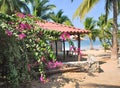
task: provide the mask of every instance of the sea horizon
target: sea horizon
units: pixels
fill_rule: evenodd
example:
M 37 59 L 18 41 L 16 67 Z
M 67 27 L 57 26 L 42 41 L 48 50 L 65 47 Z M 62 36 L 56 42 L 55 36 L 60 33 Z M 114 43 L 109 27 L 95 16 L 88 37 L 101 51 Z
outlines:
M 90 40 L 88 39 L 84 39 L 86 40 L 81 40 L 80 46 L 81 50 L 89 50 L 90 48 Z M 93 48 L 96 49 L 101 49 L 102 47 L 102 46 L 99 40 L 97 38 L 95 42 L 93 42 Z M 67 40 L 65 43 L 65 50 L 70 50 L 70 46 Z M 73 40 L 74 46 L 77 47 L 78 47 L 78 41 L 77 40 Z

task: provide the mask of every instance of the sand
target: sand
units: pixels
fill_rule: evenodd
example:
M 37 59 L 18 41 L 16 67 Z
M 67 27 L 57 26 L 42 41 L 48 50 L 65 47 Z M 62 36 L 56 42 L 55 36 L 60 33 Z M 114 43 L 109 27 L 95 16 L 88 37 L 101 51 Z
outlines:
M 87 51 L 83 51 L 83 53 L 93 55 L 100 61 L 101 72 L 99 73 L 94 73 L 78 72 L 69 72 L 56 74 L 52 75 L 49 77 L 49 81 L 48 82 L 44 84 L 39 82 L 40 81 L 33 81 L 32 84 L 32 88 L 120 88 L 120 68 L 118 66 L 118 62 L 119 61 L 110 59 L 110 51 L 106 51 L 106 52 L 103 50 L 85 50 Z

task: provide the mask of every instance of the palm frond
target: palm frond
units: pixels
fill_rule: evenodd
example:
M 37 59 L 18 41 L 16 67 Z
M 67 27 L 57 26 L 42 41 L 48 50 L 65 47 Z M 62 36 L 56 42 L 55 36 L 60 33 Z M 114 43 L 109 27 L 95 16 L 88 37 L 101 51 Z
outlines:
M 35 1 L 33 0 L 25 0 L 26 3 L 33 3 Z
M 106 12 L 105 16 L 106 14 L 105 18 L 106 16 L 105 20 L 107 23 L 107 20 L 109 12 L 112 8 L 113 4 L 112 5 L 113 0 L 106 0 L 105 7 L 105 14 Z
M 20 8 L 22 8 L 24 13 L 30 13 L 30 10 L 26 4 L 27 3 L 25 3 L 21 1 L 18 2 Z
M 80 5 L 75 12 L 73 16 L 73 20 L 75 17 L 80 17 L 81 21 L 83 19 L 88 12 L 92 9 L 95 4 L 99 2 L 99 0 L 84 0 Z
M 57 7 L 54 5 L 47 5 L 46 8 L 48 10 L 52 10 Z
M 0 3 L 0 12 L 6 13 L 9 14 L 15 13 L 13 12 L 16 11 L 21 12 L 22 10 L 26 13 L 29 13 L 30 11 L 27 5 L 26 6 L 26 2 L 23 0 L 1 0 Z
M 58 23 L 65 24 L 70 24 L 68 25 L 72 26 L 72 22 L 70 20 L 67 16 L 63 15 L 63 11 L 61 10 L 59 10 L 56 14 L 53 12 L 50 13 L 50 20 L 51 20 Z
M 33 3 L 33 14 L 34 14 L 34 16 L 38 16 L 44 19 L 47 19 L 47 17 L 49 17 L 49 12 L 53 10 L 53 8 L 55 8 L 56 6 L 52 4 L 47 4 L 49 2 L 49 0 L 34 0 L 34 3 Z M 46 17 L 46 16 L 48 16 Z
M 118 16 L 120 13 L 120 0 L 118 0 Z
M 6 12 L 8 7 L 7 6 L 5 3 L 5 0 L 1 0 L 3 1 L 0 1 L 0 11 L 1 13 L 5 13 Z

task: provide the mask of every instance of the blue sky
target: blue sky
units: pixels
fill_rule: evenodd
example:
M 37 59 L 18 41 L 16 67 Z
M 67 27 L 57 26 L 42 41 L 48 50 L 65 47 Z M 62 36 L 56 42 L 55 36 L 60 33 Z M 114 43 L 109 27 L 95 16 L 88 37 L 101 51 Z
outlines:
M 74 0 L 72 3 L 71 0 L 49 0 L 50 2 L 48 3 L 56 5 L 56 9 L 53 10 L 56 12 L 58 12 L 61 8 L 63 10 L 64 14 L 62 15 L 65 15 L 69 17 L 69 20 L 70 18 L 72 22 L 75 27 L 80 28 L 84 28 L 83 23 L 84 22 L 79 20 L 81 19 L 77 18 L 73 20 L 72 21 L 72 17 L 75 11 L 83 0 Z M 100 15 L 105 13 L 104 7 L 105 1 L 104 0 L 100 0 L 100 2 L 96 4 L 96 6 L 85 16 L 88 17 L 93 17 L 96 21 Z M 111 18 L 111 15 L 110 16 Z

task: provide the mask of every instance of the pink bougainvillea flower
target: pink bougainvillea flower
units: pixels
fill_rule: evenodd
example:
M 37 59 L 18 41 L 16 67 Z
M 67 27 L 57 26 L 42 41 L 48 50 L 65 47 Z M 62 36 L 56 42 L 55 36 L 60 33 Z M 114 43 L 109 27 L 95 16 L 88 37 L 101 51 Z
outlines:
M 70 47 L 70 51 L 74 50 L 73 51 L 76 49 L 75 48 L 73 45 Z
M 80 48 L 78 48 L 76 49 L 73 45 L 71 48 L 70 46 L 70 51 L 72 51 L 73 50 L 75 54 L 77 53 L 81 55 L 83 55 L 83 54 Z
M 27 36 L 24 34 L 19 34 L 18 36 L 20 40 L 25 38 Z
M 51 69 L 60 68 L 63 64 L 61 62 L 55 61 L 57 62 L 49 61 L 47 65 L 48 68 Z
M 19 26 L 20 29 L 23 30 L 27 27 L 26 26 L 24 23 L 20 23 Z
M 60 38 L 63 40 L 71 39 L 70 38 L 70 34 L 69 34 L 66 32 L 65 32 L 61 34 Z
M 30 29 L 31 27 L 32 26 L 27 23 L 25 23 L 26 29 Z
M 70 51 L 72 51 L 73 50 L 75 54 L 78 53 L 78 49 L 75 49 L 77 48 L 72 45 L 72 47 L 70 47 Z
M 83 54 L 80 48 L 77 49 L 77 50 L 80 55 L 82 55 Z
M 56 64 L 56 68 L 59 68 L 63 66 L 62 62 L 60 62 L 56 61 L 55 64 Z
M 66 39 L 63 34 L 59 37 L 63 40 L 67 40 Z
M 17 16 L 21 18 L 24 18 L 26 16 L 22 13 L 19 12 L 15 14 L 17 15 Z
M 43 77 L 43 75 L 41 75 L 39 79 L 42 83 L 45 83 L 49 81 L 48 79 Z
M 67 33 L 66 34 L 67 39 L 70 39 L 70 35 L 71 34 Z
M 27 14 L 28 17 L 34 18 L 35 17 L 30 14 Z
M 79 54 L 82 55 L 84 54 L 80 51 Z
M 5 32 L 6 32 L 8 36 L 12 36 L 13 33 L 10 31 L 9 30 L 5 30 Z
M 44 82 L 44 78 L 42 74 L 39 79 L 41 82 Z
M 18 30 L 22 31 L 28 29 L 32 28 L 31 27 L 28 23 L 20 23 L 19 25 L 19 29 Z
M 55 67 L 54 63 L 51 61 L 49 61 L 47 65 L 48 68 L 50 69 L 54 69 Z

